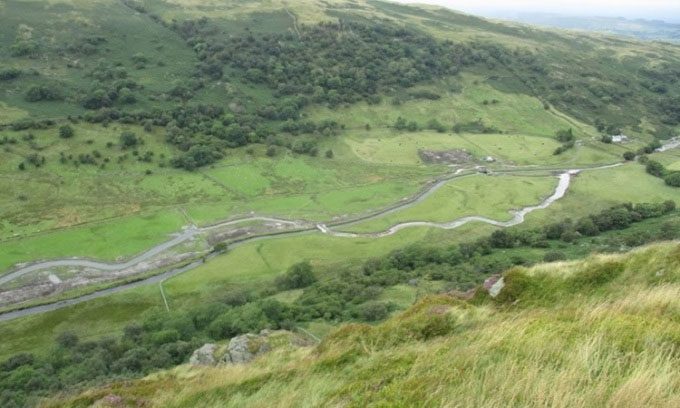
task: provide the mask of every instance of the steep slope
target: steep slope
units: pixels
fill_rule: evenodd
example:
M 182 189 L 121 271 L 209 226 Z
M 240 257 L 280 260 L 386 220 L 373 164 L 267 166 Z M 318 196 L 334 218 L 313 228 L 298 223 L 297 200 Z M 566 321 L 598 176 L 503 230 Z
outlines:
M 374 0 L 346 2 L 215 1 L 211 2 L 108 0 L 89 2 L 70 1 L 50 3 L 10 0 L 0 11 L 4 21 L 0 46 L 9 56 L 1 66 L 0 99 L 6 105 L 2 123 L 10 123 L 23 117 L 57 118 L 90 112 L 90 121 L 101 115 L 115 121 L 120 115 L 133 122 L 149 119 L 138 115 L 158 109 L 168 110 L 177 101 L 237 106 L 234 113 L 238 118 L 241 108 L 256 114 L 254 107 L 274 98 L 274 107 L 285 102 L 285 97 L 306 95 L 318 103 L 337 104 L 331 96 L 320 97 L 316 89 L 280 88 L 305 73 L 292 62 L 307 62 L 299 53 L 309 51 L 317 55 L 312 68 L 326 69 L 323 75 L 314 75 L 312 83 L 327 93 L 336 89 L 341 95 L 359 79 L 368 80 L 359 94 L 339 101 L 351 103 L 371 95 L 388 95 L 422 81 L 467 71 L 486 74 L 491 84 L 506 92 L 528 94 L 586 121 L 612 127 L 644 127 L 663 136 L 680 121 L 675 105 L 680 95 L 678 65 L 680 58 L 678 46 L 660 43 L 647 43 L 614 37 L 559 32 L 513 24 L 493 22 L 443 9 L 406 6 Z M 403 41 L 405 52 L 400 56 L 387 54 L 384 59 L 407 80 L 402 84 L 381 84 L 375 88 L 369 65 L 384 62 L 364 52 L 366 42 L 385 50 Z M 455 54 L 455 66 L 432 70 L 431 63 Z M 350 41 L 355 59 L 346 58 L 344 47 Z M 436 47 L 445 40 L 456 45 L 441 52 Z M 337 48 L 314 49 L 325 44 L 322 40 L 332 40 Z M 252 58 L 262 52 L 269 53 L 269 62 Z M 91 114 L 102 108 L 112 108 L 118 113 Z M 281 119 L 281 115 L 259 115 L 266 119 Z M 431 50 L 431 60 L 422 56 L 424 50 Z M 412 60 L 427 62 L 428 67 L 418 66 Z M 328 68 L 340 65 L 342 73 Z M 265 72 L 247 73 L 250 68 Z M 255 85 L 256 91 L 243 85 Z
M 680 378 L 677 373 L 680 345 L 680 246 L 676 242 L 649 246 L 624 255 L 596 255 L 579 262 L 544 264 L 529 269 L 515 268 L 504 275 L 505 286 L 494 300 L 480 290 L 469 301 L 450 294 L 423 299 L 404 313 L 376 326 L 354 324 L 341 327 L 314 347 L 282 347 L 250 364 L 209 368 L 192 368 L 185 366 L 140 380 L 88 391 L 75 398 L 52 401 L 45 406 L 131 406 L 190 407 L 261 406 L 550 406 L 554 407 L 633 406 L 666 407 L 680 404 Z

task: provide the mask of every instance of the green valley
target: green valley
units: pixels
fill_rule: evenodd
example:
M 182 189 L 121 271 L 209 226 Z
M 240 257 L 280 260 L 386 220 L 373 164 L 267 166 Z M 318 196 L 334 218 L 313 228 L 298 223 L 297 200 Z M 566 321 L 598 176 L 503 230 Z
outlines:
M 436 7 L 371 0 L 296 1 L 186 0 L 4 0 L 0 8 L 0 406 L 263 406 L 274 399 L 281 406 L 395 406 L 456 406 L 445 394 L 461 393 L 461 406 L 547 406 L 630 406 L 636 386 L 662 391 L 640 395 L 651 406 L 672 406 L 680 394 L 669 370 L 677 360 L 677 331 L 673 322 L 674 259 L 680 230 L 680 45 L 493 21 Z M 273 331 L 301 347 L 284 347 L 241 367 L 188 367 L 193 352 L 209 343 L 224 349 L 232 339 L 264 332 Z M 507 284 L 496 299 L 483 282 L 503 276 Z M 640 368 L 614 367 L 618 352 L 626 354 Z M 594 386 L 595 371 L 605 373 L 601 390 Z M 457 371 L 443 374 L 445 354 Z M 563 379 L 568 386 L 548 390 L 546 384 Z M 569 353 L 580 353 L 585 362 L 566 362 Z M 497 388 L 498 394 L 471 394 L 479 388 Z M 414 357 L 420 351 L 439 356 L 429 361 Z M 604 332 L 629 332 L 616 342 Z M 495 337 L 494 326 L 517 334 Z M 505 381 L 512 371 L 522 378 L 513 385 Z M 528 351 L 551 344 L 543 354 Z M 615 262 L 615 275 L 604 270 Z M 427 369 L 439 379 L 430 383 Z

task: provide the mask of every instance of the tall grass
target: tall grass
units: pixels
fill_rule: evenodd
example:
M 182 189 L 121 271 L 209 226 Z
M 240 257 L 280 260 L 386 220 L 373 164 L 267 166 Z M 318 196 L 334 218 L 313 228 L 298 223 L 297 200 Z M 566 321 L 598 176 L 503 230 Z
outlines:
M 516 286 L 516 298 L 493 299 L 477 295 L 472 303 L 446 295 L 427 297 L 405 312 L 377 326 L 354 324 L 342 326 L 313 348 L 279 348 L 249 365 L 202 368 L 181 367 L 134 382 L 89 391 L 72 399 L 52 402 L 53 406 L 87 406 L 110 394 L 121 395 L 126 403 L 162 407 L 207 407 L 244 406 L 261 407 L 350 406 L 549 407 L 680 407 L 680 260 L 678 243 L 664 243 L 621 255 L 593 256 L 583 261 L 543 265 L 528 269 L 517 269 L 505 277 L 512 285 L 513 275 L 521 275 L 525 286 Z M 554 293 L 544 298 L 540 289 Z

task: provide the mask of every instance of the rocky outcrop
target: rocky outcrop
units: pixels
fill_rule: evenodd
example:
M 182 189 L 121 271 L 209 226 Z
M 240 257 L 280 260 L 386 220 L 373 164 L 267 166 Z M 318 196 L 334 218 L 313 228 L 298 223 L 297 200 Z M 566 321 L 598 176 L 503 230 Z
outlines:
M 498 295 L 505 285 L 503 277 L 497 274 L 491 276 L 484 281 L 483 285 L 484 289 L 488 292 L 490 296 L 494 298 L 498 296 Z
M 503 276 L 501 278 L 493 285 L 492 285 L 488 292 L 491 297 L 494 298 L 498 296 L 505 285 Z
M 229 343 L 227 350 L 221 361 L 225 363 L 229 363 L 238 364 L 250 362 L 254 358 L 271 350 L 271 346 L 268 341 L 269 332 L 260 335 L 250 334 L 246 334 L 232 338 Z
M 213 365 L 216 363 L 215 352 L 218 347 L 214 344 L 209 343 L 204 345 L 200 348 L 194 351 L 190 359 L 190 365 Z
M 219 346 L 214 344 L 209 343 L 194 351 L 190 359 L 190 364 L 197 365 L 238 364 L 248 363 L 258 356 L 266 353 L 276 348 L 288 346 L 299 347 L 315 344 L 314 340 L 298 334 L 283 330 L 272 331 L 268 330 L 263 330 L 258 334 L 246 334 L 234 337 L 230 340 L 228 345 Z

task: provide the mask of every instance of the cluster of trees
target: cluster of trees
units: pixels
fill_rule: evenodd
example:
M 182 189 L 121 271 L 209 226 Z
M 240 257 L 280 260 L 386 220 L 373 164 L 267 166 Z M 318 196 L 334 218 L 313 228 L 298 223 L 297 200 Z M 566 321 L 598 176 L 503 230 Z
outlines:
M 597 118 L 594 123 L 597 130 L 604 135 L 617 135 L 621 133 L 621 128 L 617 125 L 609 123 L 605 123 L 601 118 Z
M 26 101 L 32 102 L 45 101 L 59 101 L 64 99 L 64 95 L 62 91 L 62 87 L 56 84 L 50 84 L 34 85 L 28 88 L 26 92 L 25 97 Z
M 175 166 L 191 169 L 209 164 L 222 157 L 226 149 L 266 140 L 275 131 L 297 134 L 332 135 L 342 127 L 320 125 L 312 130 L 301 118 L 302 109 L 313 103 L 334 106 L 364 101 L 370 104 L 380 103 L 385 94 L 393 98 L 393 103 L 399 103 L 403 98 L 436 100 L 441 96 L 431 90 L 410 88 L 425 81 L 454 75 L 464 69 L 489 68 L 500 77 L 512 77 L 520 89 L 587 121 L 596 116 L 595 124 L 601 132 L 615 133 L 620 124 L 631 124 L 619 117 L 625 106 L 653 110 L 649 115 L 671 126 L 680 122 L 680 106 L 676 90 L 678 79 L 677 69 L 671 64 L 658 63 L 631 67 L 623 63 L 606 76 L 591 69 L 593 65 L 570 64 L 556 68 L 554 57 L 519 48 L 511 49 L 488 42 L 472 41 L 465 43 L 438 40 L 426 33 L 383 21 L 379 22 L 340 21 L 300 27 L 299 32 L 226 34 L 207 19 L 165 22 L 136 1 L 125 0 L 123 4 L 178 33 L 194 51 L 197 58 L 196 70 L 168 86 L 167 92 L 156 94 L 143 93 L 144 87 L 130 78 L 123 64 L 131 62 L 135 68 L 142 69 L 150 63 L 148 56 L 141 54 L 129 55 L 128 61 L 101 61 L 86 72 L 93 81 L 87 89 L 67 89 L 63 84 L 37 84 L 26 90 L 26 99 L 32 101 L 69 99 L 76 101 L 89 110 L 85 120 L 106 123 L 113 120 L 151 126 L 158 116 L 173 117 L 160 126 L 167 126 L 168 140 L 183 151 L 173 162 Z M 227 67 L 234 77 L 230 81 L 243 81 L 268 87 L 274 96 L 262 105 L 235 99 L 230 105 L 238 108 L 209 118 L 175 118 L 176 110 L 186 111 L 179 115 L 194 115 L 202 109 L 195 106 L 172 108 L 165 112 L 130 112 L 142 94 L 154 99 L 190 101 L 196 92 L 212 81 L 221 80 Z M 78 37 L 67 44 L 57 46 L 56 52 L 87 56 L 94 55 L 108 41 L 104 36 L 93 34 Z M 20 37 L 10 49 L 13 56 L 34 56 L 49 45 Z M 436 121 L 420 124 L 407 120 L 394 126 L 406 130 L 429 129 L 444 133 L 449 127 Z M 500 132 L 478 121 L 454 126 L 456 132 L 493 133 Z M 12 68 L 0 69 L 0 81 L 10 80 L 26 74 Z M 567 141 L 555 154 L 565 151 L 572 142 Z M 491 98 L 482 103 L 492 105 L 500 102 Z M 649 94 L 638 98 L 630 95 Z M 315 149 L 306 149 L 308 155 Z
M 477 119 L 479 120 L 463 123 L 458 123 L 453 126 L 453 131 L 456 133 L 463 133 L 486 134 L 501 133 L 503 131 L 493 126 L 490 126 L 484 123 L 483 119 Z
M 74 55 L 90 56 L 95 54 L 99 52 L 99 47 L 103 44 L 107 43 L 106 37 L 99 35 L 87 35 L 76 39 L 72 42 L 65 45 L 64 47 L 64 51 Z
M 653 140 L 653 141 L 635 151 L 627 151 L 623 153 L 623 158 L 627 161 L 631 161 L 635 159 L 635 158 L 639 156 L 639 161 L 644 164 L 648 161 L 646 154 L 650 154 L 655 152 L 659 148 L 662 146 L 661 142 L 657 140 Z
M 7 81 L 15 79 L 21 76 L 22 72 L 20 69 L 16 68 L 3 68 L 5 69 L 0 69 L 0 81 Z
M 431 119 L 423 126 L 412 120 L 408 120 L 400 116 L 399 116 L 393 125 L 394 129 L 401 131 L 415 132 L 424 129 L 436 131 L 440 133 L 444 133 L 448 131 L 452 131 L 456 133 L 464 133 L 485 134 L 502 133 L 502 130 L 485 124 L 481 119 L 474 121 L 463 123 L 458 123 L 450 127 L 443 124 L 435 118 Z
M 668 125 L 673 126 L 677 126 L 680 122 L 680 97 L 676 96 L 667 96 L 658 99 L 656 104 L 658 108 L 661 113 L 663 121 Z
M 648 159 L 642 159 L 645 163 L 645 168 L 647 173 L 652 175 L 656 177 L 662 178 L 667 185 L 674 187 L 680 187 L 680 171 L 672 171 L 667 169 L 659 162 L 654 160 Z
M 555 155 L 559 155 L 570 149 L 574 147 L 575 143 L 575 139 L 572 128 L 565 130 L 561 130 L 557 131 L 555 136 L 558 141 L 563 144 L 559 147 L 552 153 Z
M 10 55 L 14 57 L 25 57 L 34 58 L 38 56 L 39 50 L 39 44 L 35 41 L 31 39 L 17 39 L 14 44 L 10 48 Z
M 187 360 L 191 352 L 206 342 L 225 339 L 247 332 L 256 332 L 265 328 L 294 328 L 293 322 L 300 319 L 300 313 L 295 307 L 267 298 L 274 288 L 259 293 L 242 291 L 227 292 L 222 300 L 184 311 L 168 312 L 159 310 L 148 314 L 141 322 L 124 327 L 122 336 L 83 341 L 70 331 L 60 334 L 51 348 L 47 353 L 39 355 L 24 353 L 17 354 L 0 363 L 0 406 L 10 408 L 36 404 L 38 397 L 51 394 L 80 385 L 92 384 L 113 378 L 128 378 L 146 374 L 152 371 L 177 365 Z M 294 265 L 286 275 L 285 286 L 296 287 L 309 284 L 313 278 L 307 265 Z
M 105 60 L 101 60 L 98 65 L 88 72 L 87 76 L 93 79 L 90 87 L 90 91 L 81 97 L 81 103 L 84 108 L 94 110 L 111 107 L 117 103 L 120 105 L 129 105 L 137 103 L 137 97 L 133 91 L 143 88 L 128 76 L 127 70 L 120 63 L 116 64 L 111 64 Z
M 7 125 L 0 125 L 0 129 L 4 128 L 8 128 L 12 130 L 17 131 L 33 129 L 47 129 L 54 126 L 57 123 L 52 119 L 22 119 L 11 123 L 12 124 Z
M 387 88 L 406 88 L 425 80 L 458 73 L 461 67 L 492 59 L 491 52 L 485 52 L 483 45 L 472 47 L 447 41 L 439 42 L 432 37 L 401 27 L 385 23 L 365 24 L 354 22 L 325 23 L 302 27 L 299 37 L 291 33 L 248 34 L 241 36 L 226 37 L 206 19 L 192 21 L 174 22 L 172 26 L 194 48 L 200 59 L 199 74 L 212 80 L 222 78 L 224 65 L 243 71 L 246 81 L 267 85 L 280 97 L 305 95 L 307 100 L 332 106 L 364 100 L 375 103 L 370 97 Z M 437 98 L 437 94 L 417 92 L 415 97 Z
M 190 169 L 209 164 L 223 156 L 223 149 L 263 141 L 270 144 L 287 145 L 283 142 L 271 140 L 275 130 L 292 134 L 335 135 L 343 126 L 333 122 L 312 123 L 301 119 L 301 110 L 311 103 L 324 103 L 332 106 L 364 100 L 370 103 L 380 103 L 380 93 L 407 88 L 421 81 L 457 73 L 461 67 L 479 64 L 492 64 L 499 58 L 509 60 L 511 53 L 502 48 L 484 44 L 465 45 L 437 41 L 429 36 L 385 23 L 367 25 L 353 22 L 327 23 L 302 28 L 300 38 L 290 33 L 274 34 L 248 33 L 238 36 L 225 36 L 205 18 L 181 22 L 174 21 L 168 26 L 180 34 L 195 51 L 200 61 L 196 74 L 190 85 L 179 85 L 169 93 L 187 99 L 206 82 L 221 79 L 225 65 L 241 72 L 245 81 L 262 84 L 272 89 L 274 98 L 267 104 L 236 112 L 220 112 L 207 118 L 200 113 L 201 107 L 182 107 L 182 121 L 164 122 L 169 140 L 184 152 L 172 161 L 175 166 Z M 317 155 L 316 142 L 302 141 L 288 146 L 297 153 Z M 439 95 L 426 89 L 405 92 L 411 98 L 439 99 Z M 426 128 L 442 132 L 447 131 L 445 126 L 435 120 L 426 124 Z M 100 120 L 120 120 L 129 114 L 117 112 Z M 404 130 L 416 130 L 421 127 L 413 121 L 403 125 Z M 166 116 L 176 116 L 174 112 L 166 112 Z M 496 129 L 482 128 L 487 133 Z

